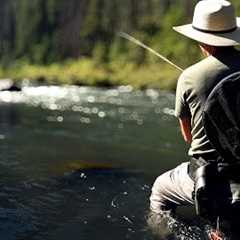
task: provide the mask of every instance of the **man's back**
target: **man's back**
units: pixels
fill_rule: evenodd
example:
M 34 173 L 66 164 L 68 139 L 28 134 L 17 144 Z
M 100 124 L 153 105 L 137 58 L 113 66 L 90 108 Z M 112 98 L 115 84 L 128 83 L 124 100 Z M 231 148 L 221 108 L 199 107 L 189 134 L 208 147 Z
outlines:
M 221 48 L 218 53 L 214 56 L 210 56 L 198 63 L 186 69 L 180 77 L 178 82 L 176 98 L 176 104 L 175 115 L 180 118 L 186 117 L 191 119 L 191 125 L 192 141 L 189 153 L 190 156 L 199 155 L 204 156 L 205 155 L 214 154 L 215 150 L 210 143 L 207 137 L 203 128 L 202 119 L 202 111 L 207 98 L 210 93 L 217 83 L 230 74 L 237 71 L 240 71 L 240 52 L 239 52 L 232 48 Z

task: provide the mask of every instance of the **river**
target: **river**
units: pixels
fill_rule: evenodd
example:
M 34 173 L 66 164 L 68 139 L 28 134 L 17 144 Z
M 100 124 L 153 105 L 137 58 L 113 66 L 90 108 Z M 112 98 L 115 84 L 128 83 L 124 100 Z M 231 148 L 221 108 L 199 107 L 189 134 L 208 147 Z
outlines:
M 25 86 L 21 92 L 0 92 L 0 147 L 1 151 L 0 160 L 0 180 L 1 187 L 0 196 L 0 235 L 3 240 L 76 240 L 113 239 L 118 240 L 129 239 L 148 240 L 155 239 L 146 224 L 146 216 L 149 206 L 149 196 L 154 179 L 161 173 L 187 159 L 186 153 L 187 149 L 180 135 L 177 121 L 174 116 L 174 101 L 175 97 L 173 93 L 153 90 L 139 91 L 127 86 L 109 89 L 69 86 L 65 87 L 49 86 Z

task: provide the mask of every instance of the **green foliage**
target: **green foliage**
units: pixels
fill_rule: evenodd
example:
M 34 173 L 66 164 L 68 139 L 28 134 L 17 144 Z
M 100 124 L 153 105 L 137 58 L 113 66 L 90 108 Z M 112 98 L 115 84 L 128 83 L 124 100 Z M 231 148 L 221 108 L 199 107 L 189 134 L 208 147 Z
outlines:
M 233 0 L 231 1 L 236 8 L 237 12 L 238 17 L 240 13 L 240 4 L 239 0 Z
M 95 61 L 99 63 L 103 63 L 107 61 L 107 47 L 102 43 L 98 42 L 95 46 L 93 50 L 93 57 Z
M 35 80 L 36 81 L 40 80 L 50 84 L 69 84 L 101 86 L 132 85 L 133 87 L 143 89 L 147 87 L 166 89 L 174 89 L 178 73 L 177 71 L 165 64 L 161 64 L 157 63 L 148 65 L 146 64 L 139 66 L 134 63 L 129 63 L 117 60 L 113 61 L 109 64 L 101 64 L 89 58 L 85 58 L 77 60 L 69 60 L 62 63 L 53 63 L 49 65 L 33 65 L 25 61 L 17 62 L 8 69 L 0 68 L 0 78 L 10 78 L 16 81 L 20 81 L 23 79 Z
M 165 15 L 163 19 L 164 24 L 161 31 L 156 35 L 150 43 L 153 47 L 155 49 L 178 65 L 182 66 L 184 68 L 191 64 L 195 62 L 199 59 L 199 51 L 195 42 L 186 38 L 175 32 L 172 28 L 174 26 L 180 25 L 186 22 L 184 13 L 183 9 L 180 8 L 178 4 L 174 4 L 168 11 Z
M 15 23 L 12 29 L 13 33 L 8 35 L 9 42 L 14 42 L 13 48 L 6 47 L 1 57 L 2 59 L 12 57 L 12 60 L 26 58 L 32 63 L 44 64 L 66 59 L 67 58 L 77 58 L 83 56 L 91 56 L 99 58 L 106 62 L 109 61 L 108 52 L 111 60 L 114 54 L 112 49 L 116 48 L 116 32 L 123 31 L 133 34 L 143 40 L 147 43 L 151 43 L 168 56 L 174 55 L 175 47 L 172 46 L 177 37 L 173 35 L 171 28 L 173 24 L 183 23 L 186 18 L 185 4 L 183 5 L 178 2 L 166 0 L 124 0 L 120 1 L 116 0 L 71 0 L 67 1 L 61 0 L 20 0 L 22 1 L 9 0 L 5 5 L 8 17 L 3 21 L 8 22 L 7 26 L 11 26 L 11 22 Z M 120 50 L 121 54 L 126 54 L 129 60 L 138 64 L 142 64 L 146 59 L 146 53 L 131 44 L 127 44 L 127 48 Z M 180 52 L 186 50 L 184 44 L 176 47 Z M 191 0 L 185 0 L 188 4 L 192 5 Z M 159 41 L 162 44 L 155 44 Z M 6 44 L 8 39 L 4 39 Z M 105 52 L 100 54 L 99 51 Z M 4 32 L 0 36 L 4 36 Z
M 98 6 L 99 0 L 89 0 L 88 7 L 88 13 L 85 18 L 83 27 L 81 31 L 81 35 L 82 37 L 86 37 L 90 36 L 95 33 L 99 30 L 99 10 Z
M 129 61 L 127 59 L 128 46 L 128 42 L 123 39 L 119 37 L 115 37 L 111 45 L 109 50 L 109 54 L 108 58 L 110 63 L 117 60 L 119 62 L 125 62 Z
M 17 1 L 16 14 L 16 56 L 20 57 L 24 55 L 28 55 L 30 58 L 31 47 L 35 45 L 37 43 L 38 37 L 38 32 L 41 26 L 41 0 L 36 0 L 30 1 L 26 0 L 22 0 L 21 3 Z

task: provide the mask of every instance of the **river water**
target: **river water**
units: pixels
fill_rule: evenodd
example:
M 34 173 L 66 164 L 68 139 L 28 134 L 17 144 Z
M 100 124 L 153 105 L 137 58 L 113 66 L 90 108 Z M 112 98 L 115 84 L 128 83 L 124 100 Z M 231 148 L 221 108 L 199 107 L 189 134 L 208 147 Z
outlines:
M 25 86 L 21 92 L 0 92 L 0 150 L 0 238 L 6 240 L 77 240 L 112 239 L 118 240 L 129 239 L 156 239 L 146 225 L 146 217 L 149 206 L 149 196 L 154 179 L 161 173 L 187 159 L 186 154 L 187 149 L 181 137 L 174 114 L 174 93 L 160 92 L 155 90 L 137 91 L 128 86 L 109 89 L 70 86 L 66 87 L 48 86 L 35 87 Z M 190 237 L 178 239 L 193 239 Z

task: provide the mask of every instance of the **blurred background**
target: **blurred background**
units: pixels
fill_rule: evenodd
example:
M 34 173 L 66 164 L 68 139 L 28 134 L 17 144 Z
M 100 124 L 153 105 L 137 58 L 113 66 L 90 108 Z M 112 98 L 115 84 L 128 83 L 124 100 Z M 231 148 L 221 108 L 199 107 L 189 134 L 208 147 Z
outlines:
M 158 175 L 184 161 L 188 160 L 186 144 L 182 140 L 177 121 L 174 116 L 175 87 L 179 72 L 150 53 L 117 35 L 121 31 L 126 32 L 142 41 L 180 66 L 184 68 L 201 59 L 196 43 L 180 36 L 172 30 L 172 26 L 191 22 L 193 8 L 196 1 L 184 0 L 0 0 L 0 158 L 0 238 L 6 240 L 78 240 L 113 239 L 152 240 L 156 239 L 146 222 L 152 183 Z M 207 239 L 199 225 L 191 226 L 171 222 L 176 239 L 194 240 Z M 240 1 L 234 0 L 236 6 L 240 11 Z
M 32 0 L 1 0 L 0 44 L 0 57 L 1 63 L 0 74 L 1 78 L 9 77 L 17 80 L 25 78 L 42 80 L 53 83 L 59 83 L 91 85 L 115 85 L 130 84 L 136 87 L 156 87 L 174 89 L 178 72 L 166 65 L 154 56 L 135 45 L 117 37 L 118 31 L 124 31 L 134 36 L 184 68 L 200 59 L 194 43 L 172 31 L 172 26 L 185 23 L 191 21 L 193 9 L 196 0 L 88 0 Z M 234 5 L 239 9 L 240 5 L 239 1 L 233 0 Z

